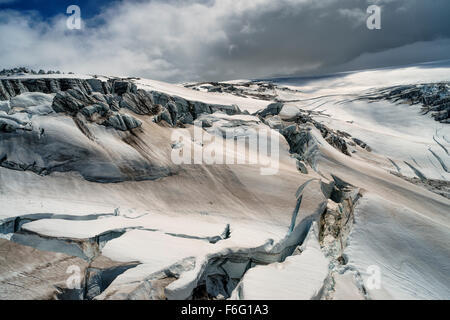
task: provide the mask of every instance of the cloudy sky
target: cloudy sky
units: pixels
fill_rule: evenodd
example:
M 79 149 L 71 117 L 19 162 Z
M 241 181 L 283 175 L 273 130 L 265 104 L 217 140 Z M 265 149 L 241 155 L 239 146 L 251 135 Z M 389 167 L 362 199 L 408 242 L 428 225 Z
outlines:
M 414 63 L 436 60 L 450 59 L 450 0 L 444 0 L 135 0 L 121 1 L 87 0 L 0 0 L 0 68 L 19 66 L 98 74 L 137 76 L 174 82 L 210 80 L 249 79 L 296 75 L 310 75 Z M 66 9 L 71 4 L 79 5 L 83 21 L 82 30 L 68 30 Z M 381 30 L 369 30 L 366 26 L 368 5 L 377 4 L 382 8 L 381 19 Z

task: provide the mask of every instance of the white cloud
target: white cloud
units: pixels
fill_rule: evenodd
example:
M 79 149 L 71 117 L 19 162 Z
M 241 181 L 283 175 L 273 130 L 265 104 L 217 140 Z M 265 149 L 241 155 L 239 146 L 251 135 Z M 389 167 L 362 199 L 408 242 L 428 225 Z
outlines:
M 323 71 L 348 62 L 365 53 L 377 52 L 419 41 L 431 41 L 439 30 L 440 26 L 428 27 L 428 34 L 419 34 L 420 26 L 403 26 L 392 16 L 399 7 L 405 7 L 405 0 L 380 1 L 385 6 L 392 5 L 392 12 L 388 10 L 383 19 L 383 28 L 393 28 L 401 34 L 397 35 L 391 29 L 378 34 L 370 33 L 361 21 L 367 2 L 356 0 L 276 0 L 190 0 L 186 1 L 176 0 L 165 2 L 154 0 L 137 2 L 131 1 L 116 2 L 94 18 L 86 22 L 83 31 L 70 31 L 66 29 L 65 15 L 57 16 L 50 22 L 44 22 L 37 15 L 8 11 L 0 12 L 0 42 L 2 46 L 0 58 L 4 67 L 23 65 L 38 68 L 60 69 L 66 71 L 140 76 L 163 80 L 178 81 L 211 79 L 256 78 L 300 72 L 311 72 L 318 68 Z

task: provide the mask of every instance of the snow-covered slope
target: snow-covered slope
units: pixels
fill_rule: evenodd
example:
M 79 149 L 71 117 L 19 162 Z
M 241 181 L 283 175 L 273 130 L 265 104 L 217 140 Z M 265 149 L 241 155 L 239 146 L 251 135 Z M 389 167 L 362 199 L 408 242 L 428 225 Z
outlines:
M 238 299 L 346 299 L 449 298 L 450 287 L 446 275 L 450 260 L 449 177 L 449 124 L 432 114 L 447 110 L 445 91 L 450 65 L 442 64 L 360 72 L 313 79 L 284 79 L 174 85 L 146 79 L 56 75 L 4 77 L 0 82 L 0 236 L 15 244 L 33 247 L 47 253 L 71 256 L 74 261 L 84 261 L 80 267 L 88 279 L 93 269 L 97 273 L 84 299 L 220 299 L 232 297 Z M 255 137 L 266 143 L 273 153 L 260 155 L 249 143 L 234 145 Z M 396 95 L 400 85 L 415 85 L 428 83 L 439 91 L 416 92 L 412 86 Z M 237 160 L 232 163 L 196 161 L 198 154 Z M 182 150 L 195 150 L 184 159 L 192 163 L 179 163 L 173 159 Z M 379 286 L 372 286 L 370 271 L 374 268 L 382 274 Z M 47 291 L 32 297 L 49 298 Z M 6 278 L 0 273 L 0 287 Z

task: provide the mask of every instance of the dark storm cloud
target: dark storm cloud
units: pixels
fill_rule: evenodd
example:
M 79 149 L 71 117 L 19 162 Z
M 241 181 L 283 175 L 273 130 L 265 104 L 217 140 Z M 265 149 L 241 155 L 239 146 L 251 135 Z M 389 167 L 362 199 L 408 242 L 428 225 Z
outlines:
M 352 0 L 252 0 L 142 1 L 116 2 L 88 21 L 83 31 L 69 32 L 65 27 L 65 17 L 61 15 L 50 21 L 40 21 L 35 15 L 7 12 L 0 12 L 0 40 L 3 48 L 0 57 L 5 66 L 22 65 L 56 68 L 81 72 L 132 75 L 172 81 L 203 80 L 220 80 L 242 78 L 256 78 L 286 75 L 341 71 L 348 69 L 376 67 L 438 59 L 450 58 L 450 20 L 447 16 L 450 11 L 450 0 L 394 0 L 374 1 Z M 382 7 L 381 30 L 370 30 L 366 28 L 367 8 L 372 3 Z

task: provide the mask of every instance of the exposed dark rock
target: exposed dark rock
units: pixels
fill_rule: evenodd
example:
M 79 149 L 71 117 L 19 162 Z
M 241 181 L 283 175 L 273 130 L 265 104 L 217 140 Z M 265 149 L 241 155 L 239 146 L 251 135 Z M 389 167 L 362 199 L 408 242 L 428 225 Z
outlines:
M 123 94 L 119 104 L 120 108 L 125 108 L 130 110 L 137 114 L 144 115 L 155 115 L 160 111 L 158 106 L 154 102 L 152 94 L 147 92 L 143 90 L 137 90 L 135 93 L 127 92 Z
M 418 185 L 424 187 L 430 191 L 442 196 L 448 199 L 450 199 L 450 182 L 448 181 L 443 180 L 427 179 L 428 178 L 423 179 L 417 178 L 415 177 L 411 178 L 404 176 L 400 173 L 391 171 L 390 173 L 407 181 L 416 185 Z
M 430 84 L 411 85 L 387 88 L 370 95 L 365 96 L 363 99 L 368 99 L 372 101 L 377 101 L 385 99 L 390 101 L 397 102 L 407 103 L 412 105 L 417 104 L 422 104 L 422 113 L 425 114 L 431 113 L 431 116 L 437 121 L 444 123 L 450 123 L 450 87 L 449 83 L 434 83 Z
M 136 119 L 129 115 L 125 114 L 119 114 L 117 113 L 108 118 L 105 122 L 102 123 L 103 125 L 112 127 L 118 130 L 125 131 L 131 130 L 140 127 L 142 124 L 142 122 Z
M 29 91 L 23 84 L 20 80 L 12 80 L 11 82 L 13 89 L 14 87 L 15 95 L 19 95 L 25 93 Z
M 205 119 L 201 119 L 200 121 L 199 119 L 200 125 L 203 128 L 211 128 L 213 125 L 211 120 Z
M 135 94 L 137 93 L 137 89 L 136 85 L 131 82 L 127 81 L 114 81 L 113 86 L 113 93 L 114 93 L 121 96 L 122 95 L 126 93 L 131 93 Z
M 279 131 L 286 139 L 289 144 L 290 148 L 290 152 L 297 155 L 297 160 L 304 161 L 310 164 L 314 169 L 315 165 L 315 158 L 318 147 L 310 132 L 312 130 L 309 128 L 303 128 L 296 125 L 291 125 Z
M 237 105 L 230 105 L 232 106 L 224 105 L 212 105 L 210 106 L 212 113 L 217 112 L 223 112 L 227 114 L 228 115 L 235 115 L 243 113 Z
M 11 97 L 8 91 L 5 87 L 3 83 L 4 83 L 4 81 L 0 81 L 0 100 L 9 100 Z
M 48 88 L 51 93 L 55 93 L 60 91 L 62 90 L 61 87 L 60 81 L 59 81 L 56 79 L 52 79 L 47 82 Z
M 211 114 L 219 111 L 231 115 L 242 114 L 241 110 L 235 105 L 230 106 L 224 105 L 207 104 L 202 102 L 194 101 L 188 101 L 180 97 L 174 96 L 170 96 L 166 94 L 158 92 L 151 92 L 154 99 L 154 103 L 161 105 L 169 112 L 173 125 L 177 125 L 179 123 L 186 124 L 190 124 L 202 114 Z
M 343 137 L 342 137 L 336 132 L 335 132 L 324 125 L 315 121 L 313 121 L 314 124 L 317 129 L 319 129 L 324 139 L 331 145 L 342 152 L 344 154 L 350 156 L 350 154 L 348 150 L 347 144 Z
M 277 95 L 274 89 L 282 90 L 287 88 L 282 88 L 270 83 L 264 82 L 260 82 L 250 81 L 248 82 L 244 82 L 233 84 L 234 83 L 216 82 L 205 82 L 190 84 L 185 85 L 185 87 L 198 91 L 205 91 L 213 93 L 224 93 L 246 98 L 248 97 L 255 98 L 260 100 L 271 101 L 276 100 Z
M 13 89 L 12 81 L 6 80 L 2 80 L 4 91 L 5 89 L 6 94 L 10 97 L 14 97 L 16 95 L 15 92 L 14 87 Z
M 152 92 L 152 94 L 154 101 L 155 104 L 159 104 L 163 106 L 165 106 L 171 101 L 175 100 L 175 97 L 171 97 L 168 95 L 164 93 L 160 92 Z M 188 108 L 188 104 L 186 100 L 177 97 L 176 101 L 174 101 L 178 104 L 185 104 Z
M 362 148 L 367 150 L 367 151 L 371 152 L 372 150 L 368 145 L 359 139 L 355 138 L 352 138 L 352 139 L 356 144 Z
M 72 89 L 78 89 L 84 93 L 88 94 L 92 94 L 92 90 L 90 86 L 87 81 L 88 80 L 74 79 L 60 79 L 59 83 L 62 91 L 66 91 Z
M 17 95 L 26 92 L 56 93 L 52 106 L 53 110 L 58 113 L 65 113 L 75 117 L 78 111 L 92 121 L 97 120 L 92 117 L 106 118 L 103 123 L 121 130 L 125 128 L 135 128 L 140 122 L 114 114 L 122 108 L 130 110 L 137 114 L 155 116 L 155 122 L 165 121 L 172 126 L 190 124 L 202 114 L 211 114 L 218 111 L 223 112 L 229 115 L 242 114 L 241 110 L 236 106 L 219 105 L 209 104 L 197 101 L 188 101 L 180 97 L 172 96 L 159 92 L 150 92 L 138 89 L 132 81 L 127 79 L 112 79 L 104 82 L 98 79 L 62 79 L 40 79 L 4 80 L 0 81 L 0 100 L 8 100 Z
M 75 114 L 79 111 L 85 107 L 97 104 L 106 104 L 107 102 L 105 98 L 101 95 L 89 95 L 79 89 L 70 89 L 65 92 L 58 92 L 54 99 L 52 106 L 55 112 L 60 113 L 64 113 Z
M 23 83 L 27 88 L 30 92 L 34 92 L 51 93 L 49 86 L 47 86 L 47 82 L 50 82 L 50 79 L 30 79 L 26 80 L 23 80 Z
M 284 105 L 283 104 L 278 102 L 279 103 L 273 103 L 269 105 L 263 110 L 256 114 L 264 118 L 265 117 L 270 115 L 274 116 L 278 115 L 281 111 Z
M 165 108 L 161 107 L 161 111 L 160 112 L 155 118 L 155 122 L 160 123 L 158 122 L 164 121 L 170 125 L 172 126 L 175 125 L 174 121 L 172 120 L 172 116 L 170 112 Z
M 32 74 L 36 74 L 36 71 L 30 69 L 26 67 L 15 67 L 17 68 L 8 69 L 4 69 L 0 71 L 0 76 L 6 76 L 19 75 Z
M 0 81 L 0 100 L 8 100 L 17 95 L 28 92 L 56 93 L 60 91 L 66 91 L 72 89 L 77 89 L 87 94 L 91 94 L 93 92 L 107 93 L 103 88 L 103 84 L 100 80 L 94 79 L 82 80 L 84 79 L 63 79 L 65 78 L 58 79 L 46 78 L 44 79 L 4 79 Z
M 81 108 L 81 113 L 88 118 L 90 118 L 90 119 L 96 114 L 97 114 L 102 117 L 106 117 L 111 111 L 109 108 L 109 106 L 105 104 L 95 104 L 83 108 L 82 110 Z
M 100 93 L 105 94 L 109 93 L 111 91 L 106 91 L 101 80 L 97 79 L 87 79 L 86 81 L 89 85 L 92 91 L 92 92 L 96 92 Z

